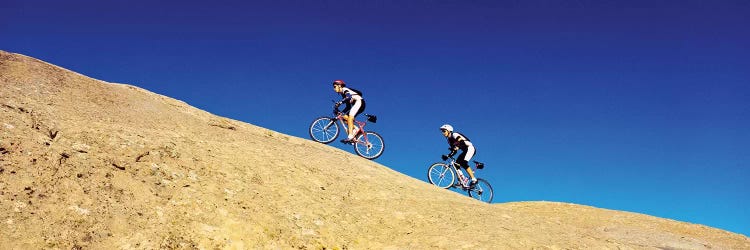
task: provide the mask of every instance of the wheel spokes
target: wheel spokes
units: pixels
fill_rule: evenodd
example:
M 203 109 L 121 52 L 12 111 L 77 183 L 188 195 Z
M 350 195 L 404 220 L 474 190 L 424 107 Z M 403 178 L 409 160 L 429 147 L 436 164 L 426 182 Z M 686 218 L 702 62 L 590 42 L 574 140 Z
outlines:
M 376 158 L 382 154 L 384 148 L 384 144 L 381 137 L 373 132 L 362 132 L 355 138 L 357 138 L 354 145 L 356 152 L 365 158 L 372 159 Z
M 338 134 L 338 128 L 335 123 L 335 121 L 329 118 L 320 118 L 314 121 L 310 129 L 310 133 L 314 140 L 321 142 L 327 143 L 335 139 Z
M 436 174 L 437 177 L 438 178 L 432 181 L 437 181 L 436 185 L 441 187 L 449 183 L 443 183 L 446 181 L 450 181 L 449 178 L 446 178 L 447 173 L 449 173 L 449 169 L 447 167 L 443 166 L 442 165 L 442 169 L 434 168 L 432 168 L 432 173 Z

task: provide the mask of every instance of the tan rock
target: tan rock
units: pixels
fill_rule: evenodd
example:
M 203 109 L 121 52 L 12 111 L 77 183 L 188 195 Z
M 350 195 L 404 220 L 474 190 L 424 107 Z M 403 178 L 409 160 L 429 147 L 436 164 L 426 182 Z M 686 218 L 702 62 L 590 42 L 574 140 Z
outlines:
M 750 249 L 750 240 L 745 236 L 709 227 L 638 214 L 556 202 L 522 202 L 502 204 L 485 204 L 455 193 L 438 188 L 347 152 L 301 138 L 292 137 L 239 121 L 213 115 L 180 101 L 133 86 L 96 80 L 29 57 L 0 51 L 0 203 L 0 245 L 4 249 L 131 249 L 179 248 L 184 249 L 371 249 Z

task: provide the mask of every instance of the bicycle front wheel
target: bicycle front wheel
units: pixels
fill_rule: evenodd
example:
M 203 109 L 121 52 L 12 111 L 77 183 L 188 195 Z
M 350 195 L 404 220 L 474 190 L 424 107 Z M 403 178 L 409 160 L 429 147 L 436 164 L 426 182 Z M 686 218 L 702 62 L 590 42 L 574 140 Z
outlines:
M 321 117 L 314 120 L 310 126 L 309 131 L 312 140 L 322 143 L 326 144 L 331 142 L 335 140 L 339 133 L 339 127 L 337 122 L 336 124 L 336 119 L 329 117 Z
M 356 143 L 354 143 L 355 152 L 359 155 L 365 158 L 370 160 L 374 159 L 378 157 L 383 153 L 385 145 L 383 140 L 381 136 L 374 132 L 370 131 L 366 131 L 366 132 L 358 134 L 356 138 Z
M 439 162 L 431 165 L 428 169 L 428 179 L 430 183 L 438 187 L 446 189 L 452 187 L 456 180 L 456 176 L 454 172 L 449 165 Z
M 494 193 L 492 188 L 488 181 L 484 180 L 485 179 L 478 178 L 476 183 L 472 188 L 468 190 L 469 196 L 481 201 L 489 203 L 491 203 L 492 199 L 493 199 Z

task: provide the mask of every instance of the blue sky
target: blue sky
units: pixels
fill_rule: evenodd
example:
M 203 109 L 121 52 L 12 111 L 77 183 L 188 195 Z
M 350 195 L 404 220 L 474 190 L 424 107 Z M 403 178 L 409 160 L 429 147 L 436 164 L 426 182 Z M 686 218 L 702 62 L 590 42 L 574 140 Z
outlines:
M 35 57 L 97 79 L 131 84 L 181 100 L 210 112 L 306 139 L 310 121 L 330 112 L 331 100 L 337 98 L 329 83 L 339 78 L 365 93 L 367 112 L 380 116 L 377 124 L 367 125 L 386 139 L 386 153 L 375 161 L 424 181 L 427 167 L 447 151 L 447 144 L 437 128 L 447 122 L 471 138 L 478 150 L 476 159 L 488 164 L 478 175 L 489 180 L 496 191 L 496 202 L 529 201 L 560 201 L 635 212 L 702 224 L 750 235 L 750 92 L 750 1 L 609 1 L 577 0 L 447 1 L 435 0 L 403 1 L 69 1 L 7 0 L 0 2 L 0 49 Z M 331 146 L 352 150 L 336 142 Z

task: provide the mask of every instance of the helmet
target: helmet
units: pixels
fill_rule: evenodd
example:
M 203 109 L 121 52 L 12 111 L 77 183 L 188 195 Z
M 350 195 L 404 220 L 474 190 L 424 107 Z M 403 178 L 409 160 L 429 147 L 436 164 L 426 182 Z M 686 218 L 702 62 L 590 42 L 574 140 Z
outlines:
M 335 85 L 339 85 L 343 87 L 347 86 L 346 85 L 346 83 L 342 80 L 336 80 L 331 84 Z
M 448 124 L 445 124 L 441 126 L 440 129 L 442 130 L 446 130 L 450 132 L 453 132 L 453 128 L 452 126 Z

